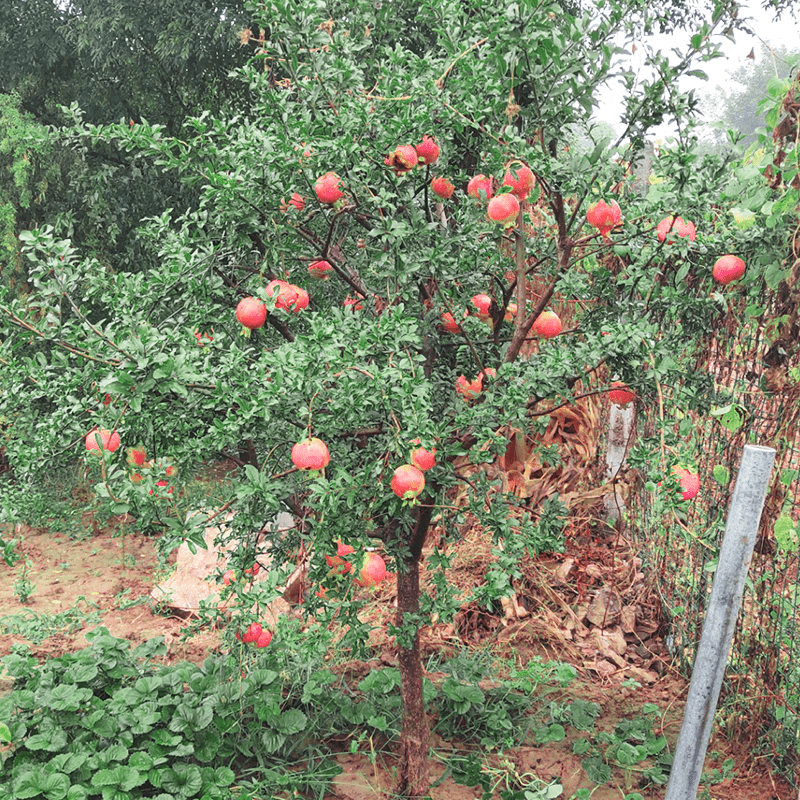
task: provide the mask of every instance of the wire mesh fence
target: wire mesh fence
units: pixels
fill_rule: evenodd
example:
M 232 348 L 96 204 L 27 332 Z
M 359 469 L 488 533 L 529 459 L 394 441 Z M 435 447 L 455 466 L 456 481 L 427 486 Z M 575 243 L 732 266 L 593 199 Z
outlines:
M 664 505 L 641 469 L 636 471 L 628 503 L 629 528 L 640 549 L 646 570 L 653 577 L 663 604 L 668 645 L 679 666 L 689 674 L 697 650 L 743 445 L 749 443 L 775 447 L 777 453 L 716 718 L 727 734 L 747 740 L 766 754 L 789 780 L 800 785 L 800 591 L 798 587 L 798 549 L 800 478 L 800 370 L 781 345 L 787 320 L 779 322 L 782 299 L 777 292 L 757 306 L 742 304 L 732 308 L 714 337 L 696 359 L 693 369 L 707 373 L 714 381 L 714 402 L 707 413 L 688 413 L 667 431 L 661 423 L 659 409 L 679 402 L 673 387 L 661 386 L 658 404 L 639 404 L 636 437 L 648 452 L 660 450 L 665 461 L 672 457 L 670 443 L 679 440 L 693 452 L 702 488 L 695 500 Z

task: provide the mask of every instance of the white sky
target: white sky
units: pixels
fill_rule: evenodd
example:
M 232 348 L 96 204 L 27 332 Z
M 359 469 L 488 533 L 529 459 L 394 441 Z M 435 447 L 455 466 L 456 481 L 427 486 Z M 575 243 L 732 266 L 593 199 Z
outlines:
M 734 42 L 723 38 L 722 47 L 725 57 L 702 63 L 698 62 L 694 67 L 703 71 L 710 77 L 708 81 L 692 78 L 682 78 L 680 85 L 681 90 L 695 89 L 700 98 L 714 96 L 718 88 L 725 88 L 730 82 L 729 75 L 741 66 L 751 63 L 746 56 L 754 49 L 756 64 L 762 57 L 762 43 L 770 47 L 780 47 L 794 51 L 800 50 L 800 22 L 785 11 L 780 21 L 775 21 L 772 14 L 761 9 L 758 0 L 751 0 L 740 5 L 739 20 L 747 19 L 755 34 L 736 32 Z M 683 54 L 689 49 L 690 32 L 681 32 L 677 34 L 654 36 L 646 41 L 651 48 L 669 52 L 675 47 Z M 614 99 L 617 92 L 609 88 L 604 93 L 600 118 L 610 122 L 620 134 L 623 128 L 618 119 L 623 107 Z M 657 132 L 658 137 L 668 136 L 671 132 L 667 126 Z M 634 59 L 642 63 L 636 54 Z M 669 60 L 676 61 L 677 55 Z

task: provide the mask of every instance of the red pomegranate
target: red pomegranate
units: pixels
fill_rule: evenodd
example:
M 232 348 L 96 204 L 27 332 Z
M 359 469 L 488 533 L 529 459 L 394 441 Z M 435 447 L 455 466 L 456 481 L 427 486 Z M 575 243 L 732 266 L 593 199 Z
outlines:
M 455 187 L 450 180 L 441 176 L 433 178 L 431 182 L 431 189 L 436 195 L 443 199 L 450 199 L 455 191 Z
M 612 200 L 611 205 L 607 204 L 604 200 L 600 200 L 589 207 L 587 214 L 587 220 L 589 224 L 596 228 L 604 238 L 609 238 L 609 233 L 621 220 L 622 215 L 621 210 L 616 201 Z
M 462 332 L 461 328 L 455 320 L 453 316 L 450 312 L 444 312 L 441 317 L 445 331 L 452 334 L 457 334 Z
M 95 451 L 99 452 L 103 451 L 114 452 L 118 449 L 121 443 L 119 434 L 115 431 L 112 432 L 106 429 L 99 430 L 95 428 L 86 435 L 85 440 L 85 446 L 87 451 Z
M 507 227 L 514 224 L 520 211 L 520 206 L 519 201 L 513 193 L 506 193 L 495 197 L 490 200 L 487 209 L 487 214 L 490 220 L 496 223 Z
M 324 442 L 318 438 L 314 437 L 310 437 L 294 445 L 291 454 L 291 459 L 293 463 L 297 468 L 305 470 L 319 470 L 323 469 L 328 465 L 330 458 L 328 449 Z
M 471 197 L 481 200 L 488 201 L 492 196 L 492 179 L 482 174 L 473 177 L 468 183 L 467 190 L 467 194 Z
M 314 190 L 320 203 L 332 204 L 336 202 L 345 195 L 341 190 L 340 185 L 340 177 L 334 172 L 329 172 L 317 179 L 314 186 Z
M 738 279 L 744 274 L 746 266 L 744 261 L 740 258 L 734 255 L 729 254 L 719 258 L 714 265 L 712 274 L 714 279 L 720 283 L 726 285 Z
M 320 280 L 328 280 L 329 274 L 333 269 L 332 265 L 327 260 L 318 260 L 309 263 L 308 270 L 310 276 Z
M 298 313 L 309 305 L 310 299 L 309 295 L 307 291 L 298 286 L 292 285 L 292 287 L 296 293 L 296 299 L 292 306 L 293 313 Z
M 693 243 L 696 238 L 696 229 L 694 223 L 690 222 L 685 222 L 682 217 L 668 216 L 661 221 L 656 228 L 657 236 L 658 240 L 667 244 L 672 244 L 677 240 L 670 234 L 674 234 L 679 237 L 688 237 Z
M 262 626 L 258 623 L 253 622 L 249 625 L 241 639 L 245 643 L 252 643 L 257 641 L 262 634 Z
M 699 474 L 686 468 L 676 465 L 672 467 L 671 472 L 679 481 L 683 500 L 688 500 L 693 498 L 699 493 L 700 485 Z
M 390 483 L 392 491 L 401 499 L 408 500 L 416 498 L 423 490 L 425 486 L 425 478 L 423 473 L 416 467 L 410 464 L 406 464 L 396 468 Z
M 432 137 L 425 135 L 420 144 L 416 145 L 416 152 L 420 162 L 427 165 L 432 165 L 437 162 L 440 154 L 440 147 Z
M 484 294 L 477 294 L 472 297 L 472 304 L 477 310 L 476 316 L 482 321 L 491 323 L 492 319 L 490 309 L 492 302 L 491 296 Z
M 562 325 L 559 316 L 551 311 L 544 311 L 538 316 L 533 325 L 533 331 L 543 338 L 552 338 L 558 335 L 562 329 Z
M 504 175 L 503 185 L 510 186 L 513 194 L 521 201 L 526 199 L 529 193 L 535 184 L 535 176 L 528 166 L 518 161 L 514 161 L 509 167 Z
M 418 155 L 416 149 L 411 145 L 403 145 L 398 147 L 383 161 L 388 166 L 394 168 L 395 174 L 400 175 L 414 168 L 418 162 Z
M 280 205 L 280 209 L 284 214 L 288 211 L 290 206 L 294 207 L 298 211 L 302 211 L 305 206 L 305 200 L 299 193 L 293 193 L 288 202 L 283 198 Z
M 358 586 L 367 587 L 375 586 L 386 578 L 387 573 L 384 559 L 378 554 L 374 552 L 366 552 L 363 558 L 362 566 L 357 578 L 353 580 Z
M 296 287 L 284 280 L 274 279 L 267 284 L 265 291 L 267 296 L 271 298 L 275 301 L 275 308 L 280 309 L 289 310 L 296 302 L 298 297 Z
M 262 327 L 266 321 L 267 313 L 266 305 L 260 299 L 253 297 L 246 297 L 241 300 L 237 306 L 236 313 L 237 319 L 245 329 L 252 330 Z
M 336 556 L 325 555 L 328 566 L 332 568 L 335 574 L 346 574 L 350 572 L 352 568 L 350 562 L 346 561 L 343 557 L 356 552 L 352 546 L 337 542 L 337 552 Z
M 132 467 L 143 467 L 147 459 L 145 450 L 143 446 L 139 446 L 137 447 L 129 447 L 127 453 L 127 463 Z
M 410 457 L 410 463 L 423 472 L 427 471 L 436 465 L 436 448 L 429 450 L 422 447 L 418 447 L 411 452 Z M 418 445 L 421 443 L 419 437 L 411 442 Z

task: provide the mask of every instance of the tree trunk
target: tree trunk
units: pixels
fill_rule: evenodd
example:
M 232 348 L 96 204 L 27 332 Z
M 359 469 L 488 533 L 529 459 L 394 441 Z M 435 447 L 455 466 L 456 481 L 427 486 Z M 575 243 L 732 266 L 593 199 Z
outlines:
M 401 677 L 401 694 L 403 709 L 403 719 L 400 746 L 397 793 L 403 798 L 419 798 L 427 796 L 430 784 L 428 772 L 429 729 L 424 707 L 423 688 L 423 673 L 419 642 L 419 576 L 422 548 L 433 511 L 432 506 L 421 506 L 417 509 L 415 523 L 411 536 L 409 554 L 404 563 L 405 571 L 398 570 L 398 600 L 396 626 L 401 629 L 397 645 L 399 666 Z

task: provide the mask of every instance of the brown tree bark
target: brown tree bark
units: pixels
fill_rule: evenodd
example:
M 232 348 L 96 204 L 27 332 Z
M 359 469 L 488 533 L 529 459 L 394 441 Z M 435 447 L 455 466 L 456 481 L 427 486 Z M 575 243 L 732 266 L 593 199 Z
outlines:
M 405 629 L 399 634 L 397 647 L 399 667 L 401 676 L 401 695 L 403 707 L 403 719 L 400 743 L 400 762 L 398 772 L 397 794 L 405 798 L 419 798 L 427 796 L 430 784 L 428 770 L 429 728 L 424 706 L 423 687 L 423 674 L 419 638 L 419 571 L 423 544 L 433 512 L 433 506 L 420 506 L 417 510 L 409 544 L 409 554 L 405 560 L 403 571 L 398 570 L 398 602 L 396 620 L 397 628 Z

